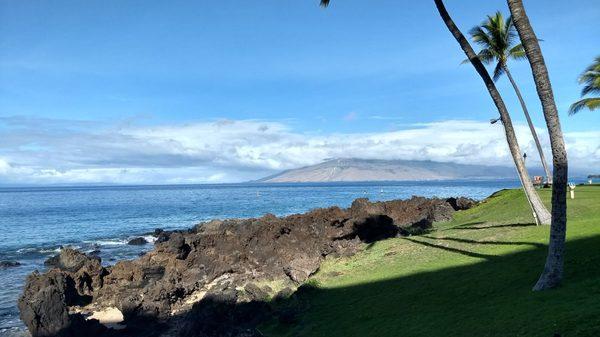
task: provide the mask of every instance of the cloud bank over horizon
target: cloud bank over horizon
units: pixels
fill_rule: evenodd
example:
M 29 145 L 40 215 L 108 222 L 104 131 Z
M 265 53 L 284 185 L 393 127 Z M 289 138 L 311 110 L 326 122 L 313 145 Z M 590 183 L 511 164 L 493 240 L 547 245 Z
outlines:
M 458 163 L 508 166 L 512 165 L 501 125 L 490 125 L 488 121 L 466 120 L 452 120 L 404 125 L 401 130 L 364 133 L 302 133 L 294 131 L 290 125 L 279 121 L 251 120 L 223 120 L 178 124 L 143 126 L 130 122 L 112 123 L 17 117 L 0 117 L 0 184 L 73 184 L 84 183 L 159 184 L 240 182 L 259 178 L 280 171 L 319 163 L 330 158 L 427 160 Z M 600 168 L 600 131 L 565 132 L 570 164 L 574 172 Z M 527 125 L 515 124 L 522 151 L 528 154 L 528 166 L 536 168 L 540 164 Z M 548 159 L 551 158 L 549 142 L 545 130 L 538 129 Z

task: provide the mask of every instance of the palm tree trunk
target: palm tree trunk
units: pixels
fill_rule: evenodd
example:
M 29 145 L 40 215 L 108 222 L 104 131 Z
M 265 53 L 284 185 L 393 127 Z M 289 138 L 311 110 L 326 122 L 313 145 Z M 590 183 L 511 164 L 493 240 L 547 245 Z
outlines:
M 553 158 L 552 218 L 551 223 L 548 253 L 544 269 L 539 279 L 533 289 L 538 290 L 553 288 L 560 284 L 563 276 L 564 256 L 567 216 L 566 217 L 567 207 L 566 201 L 568 174 L 568 164 L 566 151 L 558 114 L 548 73 L 538 40 L 527 16 L 521 0 L 507 0 L 514 22 L 531 67 L 538 95 L 540 99 L 550 138 Z
M 503 124 L 508 145 L 526 195 L 529 199 L 536 222 L 547 225 L 550 221 L 550 214 L 543 204 L 534 187 L 525 168 L 510 116 L 502 99 L 492 79 L 465 37 L 460 31 L 449 15 L 442 0 L 434 0 L 439 13 L 447 27 L 457 41 L 476 70 L 483 80 L 487 89 L 499 112 Z
M 503 69 L 507 75 L 514 89 L 524 113 L 530 130 L 537 148 L 543 168 L 545 172 L 547 182 L 550 183 L 552 182 L 551 177 L 552 177 L 539 139 L 525 103 L 522 97 L 521 93 L 508 68 L 506 65 L 502 65 Z

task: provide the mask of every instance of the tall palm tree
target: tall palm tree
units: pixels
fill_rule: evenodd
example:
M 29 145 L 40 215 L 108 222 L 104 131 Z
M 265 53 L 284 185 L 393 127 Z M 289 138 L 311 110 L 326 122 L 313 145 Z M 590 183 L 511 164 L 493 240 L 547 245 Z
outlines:
M 541 102 L 550 138 L 553 157 L 552 215 L 547 259 L 542 274 L 533 289 L 538 290 L 553 288 L 559 285 L 563 277 L 564 255 L 567 218 L 567 205 L 566 201 L 568 172 L 568 163 L 566 150 L 557 109 L 548 72 L 538 40 L 523 6 L 522 0 L 507 0 L 512 17 L 529 62 L 539 98 Z
M 582 97 L 589 94 L 600 94 L 600 56 L 597 56 L 594 61 L 584 72 L 579 79 L 579 83 L 584 85 L 581 94 Z M 580 111 L 581 109 L 586 108 L 590 110 L 594 110 L 600 107 L 600 97 L 590 97 L 588 98 L 584 98 L 572 104 L 569 110 L 569 115 L 572 115 Z
M 493 78 L 496 82 L 502 74 L 506 74 L 518 98 L 537 148 L 547 181 L 551 183 L 551 175 L 541 144 L 525 103 L 520 91 L 509 70 L 507 63 L 510 59 L 520 60 L 526 57 L 525 52 L 521 43 L 517 43 L 517 35 L 511 15 L 505 20 L 501 12 L 497 11 L 494 16 L 488 16 L 486 20 L 479 26 L 474 27 L 469 32 L 473 41 L 483 48 L 477 55 L 480 60 L 485 64 L 495 63 Z
M 484 66 L 477 56 L 467 40 L 454 23 L 447 12 L 443 3 L 441 0 L 435 0 L 436 6 L 448 28 L 459 43 L 461 47 L 483 80 L 490 95 L 500 114 L 501 119 L 503 123 L 508 146 L 525 192 L 530 203 L 536 222 L 542 224 L 546 224 L 550 223 L 550 214 L 543 204 L 535 190 L 525 167 L 509 113 L 494 83 Z M 321 0 L 321 6 L 327 6 L 330 0 Z

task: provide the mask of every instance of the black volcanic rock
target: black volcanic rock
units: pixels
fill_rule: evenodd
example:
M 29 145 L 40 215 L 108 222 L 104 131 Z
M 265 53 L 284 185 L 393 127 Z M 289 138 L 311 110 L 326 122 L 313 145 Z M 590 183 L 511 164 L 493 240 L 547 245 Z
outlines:
M 141 237 L 136 237 L 138 238 L 134 238 L 128 241 L 128 245 L 144 245 L 148 243 L 148 242 L 145 238 Z
M 70 326 L 79 326 L 82 334 L 99 333 L 103 336 L 147 336 L 150 330 L 155 336 L 163 328 L 169 330 L 169 335 L 190 336 L 254 336 L 259 334 L 254 329 L 255 324 L 271 312 L 264 300 L 275 293 L 278 300 L 289 297 L 293 288 L 303 283 L 316 271 L 327 256 L 349 256 L 360 250 L 368 243 L 402 234 L 428 230 L 433 222 L 450 219 L 457 206 L 446 200 L 415 197 L 410 199 L 381 202 L 370 202 L 366 199 L 356 199 L 350 208 L 331 207 L 283 217 L 268 214 L 260 218 L 215 220 L 201 224 L 187 231 L 157 232 L 158 239 L 153 250 L 134 260 L 119 262 L 112 266 L 103 268 L 98 259 L 70 249 L 64 249 L 47 263 L 55 268 L 44 274 L 31 274 L 19 303 L 23 320 L 34 337 L 45 336 Z M 104 332 L 93 325 L 82 325 L 79 315 L 69 313 L 70 308 L 77 305 L 84 309 L 89 302 L 93 310 L 113 305 L 123 313 L 128 330 Z M 283 284 L 283 290 L 259 285 L 272 281 Z M 293 322 L 295 315 L 280 314 L 284 320 Z M 142 327 L 141 332 L 130 327 Z
M 0 269 L 11 268 L 21 266 L 21 263 L 20 263 L 16 261 L 0 261 Z
M 465 210 L 474 207 L 477 203 L 478 202 L 474 200 L 469 198 L 461 197 L 456 198 L 452 197 L 445 200 L 455 209 L 453 210 Z

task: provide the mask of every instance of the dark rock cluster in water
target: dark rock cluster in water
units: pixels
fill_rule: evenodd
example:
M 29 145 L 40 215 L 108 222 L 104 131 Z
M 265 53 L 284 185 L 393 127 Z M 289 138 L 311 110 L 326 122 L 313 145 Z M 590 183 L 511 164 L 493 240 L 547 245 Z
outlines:
M 450 220 L 455 210 L 468 208 L 474 203 L 465 198 L 437 199 L 414 197 L 408 200 L 370 202 L 366 199 L 356 199 L 348 210 L 335 207 L 313 210 L 304 214 L 279 217 L 269 214 L 260 218 L 244 219 L 216 220 L 201 224 L 187 231 L 168 232 L 157 230 L 154 234 L 157 238 L 154 249 L 135 260 L 119 262 L 109 267 L 103 267 L 98 257 L 67 248 L 46 263 L 54 268 L 43 274 L 35 273 L 29 276 L 19 303 L 22 318 L 33 337 L 46 336 L 260 336 L 254 326 L 267 317 L 278 317 L 280 321 L 293 324 L 297 313 L 295 308 L 273 309 L 273 304 L 294 295 L 294 289 L 317 271 L 322 261 L 328 256 L 346 256 L 354 254 L 368 243 L 392 237 L 427 231 L 435 221 Z M 110 308 L 122 314 L 123 322 L 117 327 L 87 316 Z M 307 289 L 302 285 L 296 293 Z M 275 289 L 268 285 L 280 285 Z
M 136 237 L 138 238 L 134 238 L 128 241 L 128 245 L 144 245 L 148 243 L 148 242 L 145 238 L 141 237 Z
M 0 269 L 9 268 L 11 268 L 21 266 L 21 263 L 20 263 L 16 261 L 0 261 Z

